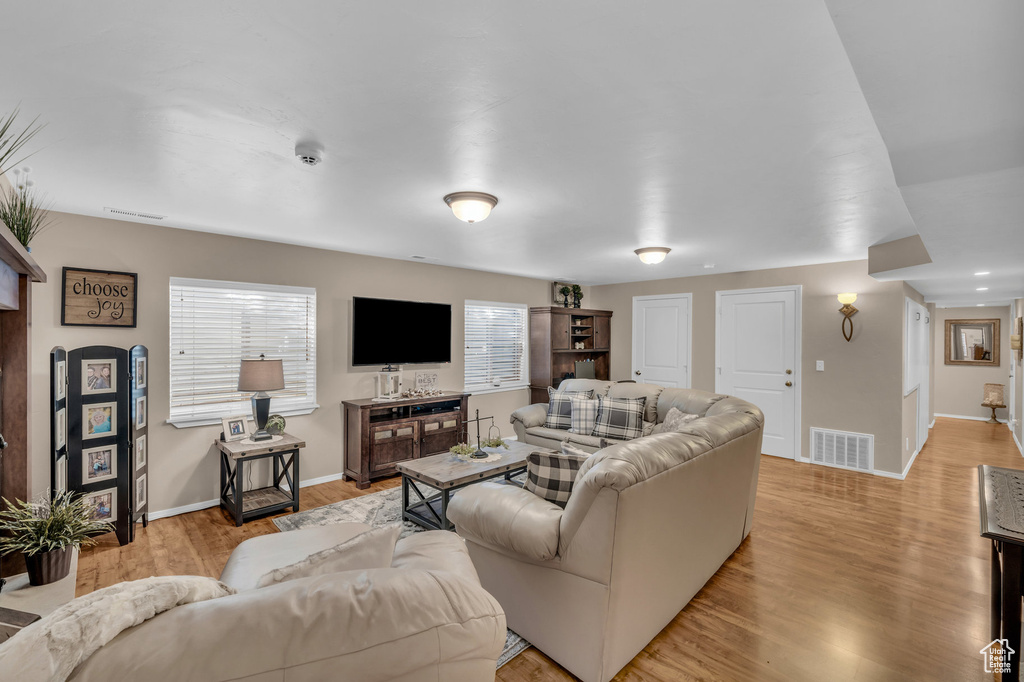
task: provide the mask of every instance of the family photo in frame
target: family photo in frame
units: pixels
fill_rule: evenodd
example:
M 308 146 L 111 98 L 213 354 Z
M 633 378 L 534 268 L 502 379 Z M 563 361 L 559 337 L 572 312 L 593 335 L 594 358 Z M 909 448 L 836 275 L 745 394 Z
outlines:
M 239 416 L 225 417 L 222 419 L 223 433 L 223 437 L 226 442 L 241 440 L 245 439 L 249 434 L 247 415 L 237 415 Z
M 108 521 L 112 522 L 117 520 L 117 488 L 108 489 L 91 493 L 87 493 L 84 498 L 89 505 L 93 507 L 95 511 L 93 518 L 98 521 Z
M 116 435 L 116 410 L 117 406 L 115 402 L 109 403 L 97 403 L 83 405 L 83 431 L 82 436 L 83 440 Z
M 136 399 L 135 408 L 136 408 L 135 415 L 135 429 L 141 429 L 147 425 L 147 421 L 146 408 L 147 400 L 146 396 L 141 396 Z
M 146 372 L 147 372 L 147 357 L 138 357 L 135 361 L 134 379 L 135 383 L 134 388 L 139 389 L 146 388 L 147 384 Z
M 116 452 L 116 446 L 110 445 L 82 450 L 82 484 L 92 483 L 104 480 L 117 479 Z
M 116 392 L 117 363 L 116 359 L 82 360 L 82 395 L 88 395 Z
M 147 462 L 147 438 L 145 434 L 137 438 L 135 442 L 135 469 L 138 470 L 146 466 Z

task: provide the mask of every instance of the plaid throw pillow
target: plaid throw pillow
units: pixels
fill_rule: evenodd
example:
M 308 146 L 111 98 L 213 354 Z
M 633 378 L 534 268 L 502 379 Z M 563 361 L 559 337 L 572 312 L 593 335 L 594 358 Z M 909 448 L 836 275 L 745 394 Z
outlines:
M 599 401 L 595 399 L 590 399 L 573 397 L 571 400 L 571 433 L 590 435 L 595 425 L 599 406 Z
M 564 508 L 569 500 L 577 473 L 589 454 L 575 455 L 564 452 L 536 451 L 527 456 L 527 479 L 524 488 L 535 494 Z
M 628 440 L 642 437 L 644 425 L 643 419 L 646 397 L 632 398 L 609 398 L 598 396 L 599 409 L 592 435 L 598 437 L 622 440 Z
M 571 429 L 571 416 L 572 412 L 571 397 L 593 399 L 593 391 L 568 391 L 560 392 L 548 386 L 549 400 L 548 412 L 545 427 L 550 428 L 567 430 Z

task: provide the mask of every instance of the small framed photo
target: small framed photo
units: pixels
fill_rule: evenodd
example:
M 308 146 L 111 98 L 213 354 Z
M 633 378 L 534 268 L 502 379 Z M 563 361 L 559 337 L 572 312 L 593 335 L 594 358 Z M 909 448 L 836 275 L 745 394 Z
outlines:
M 148 461 L 147 444 L 147 435 L 139 436 L 135 441 L 135 464 L 134 468 L 138 470 L 146 466 Z
M 82 485 L 117 478 L 116 445 L 111 445 L 82 450 Z
M 90 493 L 87 493 L 84 498 L 87 503 L 94 507 L 94 514 L 93 518 L 96 520 L 113 522 L 117 520 L 117 487 Z
M 142 509 L 146 505 L 147 497 L 147 474 L 141 474 L 136 481 L 136 493 L 135 510 L 137 511 Z
M 136 399 L 135 406 L 135 429 L 141 429 L 147 425 L 147 416 L 146 412 L 147 404 L 147 396 L 141 396 Z
M 146 388 L 147 384 L 147 357 L 137 357 L 135 361 L 134 375 L 135 389 L 139 389 Z
M 62 360 L 57 363 L 55 381 L 56 382 L 54 394 L 57 401 L 62 400 L 66 397 L 67 377 L 67 362 Z
M 97 403 L 83 405 L 83 440 L 106 437 L 116 435 L 117 431 L 116 411 L 117 407 L 116 401 L 108 403 Z
M 56 412 L 54 441 L 55 450 L 59 450 L 65 446 L 66 442 L 67 425 L 66 416 L 66 408 L 62 408 Z
M 237 415 L 239 416 L 226 417 L 222 419 L 223 431 L 223 436 L 225 441 L 232 441 L 243 440 L 249 435 L 248 430 L 248 419 L 246 415 Z
M 89 395 L 116 392 L 117 363 L 116 359 L 88 359 L 82 361 L 82 395 Z
M 64 456 L 58 459 L 55 466 L 55 491 L 59 493 L 67 490 L 67 466 L 68 458 Z

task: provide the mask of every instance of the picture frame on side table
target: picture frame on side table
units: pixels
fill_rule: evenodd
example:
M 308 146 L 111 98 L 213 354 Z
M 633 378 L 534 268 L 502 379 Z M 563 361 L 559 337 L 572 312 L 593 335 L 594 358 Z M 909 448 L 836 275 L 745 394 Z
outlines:
M 135 469 L 139 470 L 147 465 L 147 435 L 142 435 L 137 438 L 135 442 Z
M 83 417 L 82 421 L 83 427 L 82 439 L 86 440 L 117 435 L 117 402 L 95 403 L 82 405 Z
M 138 429 L 144 428 L 147 424 L 147 396 L 141 396 L 136 399 L 135 408 L 135 428 Z
M 83 396 L 117 392 L 117 359 L 109 359 L 88 359 L 82 360 L 82 383 L 81 392 Z
M 94 519 L 100 521 L 106 521 L 113 522 L 117 520 L 117 487 L 94 492 L 86 493 L 84 497 L 87 503 L 91 505 L 95 508 Z
M 90 448 L 82 450 L 82 485 L 107 480 L 117 480 L 117 448 L 114 444 L 105 446 Z
M 245 439 L 249 434 L 247 415 L 235 415 L 237 416 L 225 417 L 222 419 L 223 433 L 223 438 L 225 442 L 237 441 Z

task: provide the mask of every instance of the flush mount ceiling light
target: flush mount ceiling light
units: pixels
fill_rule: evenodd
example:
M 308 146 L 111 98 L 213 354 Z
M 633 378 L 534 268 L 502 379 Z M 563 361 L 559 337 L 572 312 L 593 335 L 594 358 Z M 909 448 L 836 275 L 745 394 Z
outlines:
M 980 287 L 975 290 L 977 291 L 986 291 L 990 288 L 986 287 Z
M 451 209 L 456 218 L 468 223 L 473 223 L 485 220 L 499 201 L 495 196 L 481 192 L 464 191 L 449 194 L 444 197 L 444 201 Z
M 988 271 L 982 271 L 974 273 L 975 276 L 983 276 L 988 275 L 991 273 Z
M 667 247 L 648 247 L 644 248 L 636 249 L 635 252 L 642 262 L 646 264 L 657 264 L 663 262 L 671 249 Z

